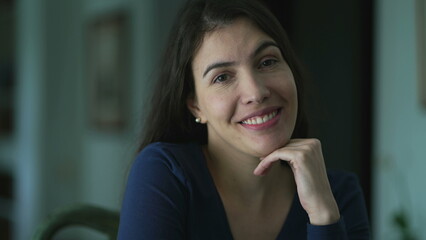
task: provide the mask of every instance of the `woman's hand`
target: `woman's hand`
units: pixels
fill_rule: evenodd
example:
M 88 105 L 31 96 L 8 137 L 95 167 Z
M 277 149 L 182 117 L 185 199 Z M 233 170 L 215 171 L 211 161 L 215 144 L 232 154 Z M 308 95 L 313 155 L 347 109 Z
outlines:
M 254 175 L 265 175 L 272 164 L 281 160 L 287 161 L 293 172 L 299 198 L 302 206 L 308 214 L 311 224 L 316 225 L 327 225 L 337 222 L 340 218 L 339 210 L 331 190 L 327 175 L 322 153 L 320 140 L 315 139 L 293 139 L 285 146 L 276 150 L 265 157 L 261 159 L 261 161 L 254 171 Z

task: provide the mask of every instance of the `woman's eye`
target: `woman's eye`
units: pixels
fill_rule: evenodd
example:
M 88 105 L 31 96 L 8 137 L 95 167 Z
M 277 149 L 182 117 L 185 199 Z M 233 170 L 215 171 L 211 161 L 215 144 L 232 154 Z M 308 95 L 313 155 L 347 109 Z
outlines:
M 226 74 L 220 74 L 222 75 L 218 75 L 213 81 L 215 83 L 220 83 L 224 82 L 229 79 L 229 76 Z
M 262 62 L 261 63 L 260 68 L 264 67 L 268 67 L 272 66 L 277 63 L 277 60 L 273 59 L 268 59 Z

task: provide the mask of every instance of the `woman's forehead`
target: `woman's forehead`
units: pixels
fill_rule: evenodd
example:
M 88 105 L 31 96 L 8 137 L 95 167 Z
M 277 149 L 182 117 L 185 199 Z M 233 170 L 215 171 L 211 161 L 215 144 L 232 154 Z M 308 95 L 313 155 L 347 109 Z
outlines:
M 198 49 L 194 54 L 193 65 L 197 65 L 202 62 L 210 61 L 219 58 L 222 60 L 229 60 L 234 59 L 251 54 L 256 48 L 264 42 L 268 41 L 270 42 L 274 42 L 274 40 L 262 31 L 251 21 L 245 18 L 240 18 L 231 23 L 216 29 L 212 32 L 206 33 Z

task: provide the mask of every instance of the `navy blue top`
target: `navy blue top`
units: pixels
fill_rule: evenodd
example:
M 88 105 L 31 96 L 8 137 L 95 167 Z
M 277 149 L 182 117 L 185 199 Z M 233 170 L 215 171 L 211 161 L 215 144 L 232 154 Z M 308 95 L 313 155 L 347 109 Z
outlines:
M 123 240 L 144 239 L 219 239 L 223 240 L 232 239 L 232 236 L 224 208 L 209 171 L 200 145 L 195 143 L 182 144 L 162 143 L 153 143 L 145 148 L 138 156 L 134 163 L 130 172 L 122 207 L 118 238 Z M 341 172 L 328 172 L 329 180 L 335 198 L 340 210 L 341 218 L 337 223 L 325 226 L 316 226 L 309 224 L 309 217 L 302 207 L 296 193 L 286 220 L 279 234 L 277 239 L 317 240 L 324 239 L 369 239 L 369 225 L 363 195 L 355 175 Z

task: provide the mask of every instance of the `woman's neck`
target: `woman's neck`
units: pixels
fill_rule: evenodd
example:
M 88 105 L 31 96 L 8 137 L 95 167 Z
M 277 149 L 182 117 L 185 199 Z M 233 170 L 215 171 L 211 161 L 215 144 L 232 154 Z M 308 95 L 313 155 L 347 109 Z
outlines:
M 204 147 L 204 154 L 206 157 L 207 165 L 215 183 L 216 187 L 221 195 L 226 195 L 226 197 L 239 198 L 246 200 L 249 199 L 260 203 L 264 201 L 266 196 L 272 196 L 278 193 L 288 192 L 289 193 L 293 192 L 294 182 L 291 169 L 285 165 L 278 162 L 272 165 L 267 175 L 263 176 L 257 176 L 253 174 L 253 171 L 260 162 L 259 158 L 236 151 L 232 151 L 211 144 Z

